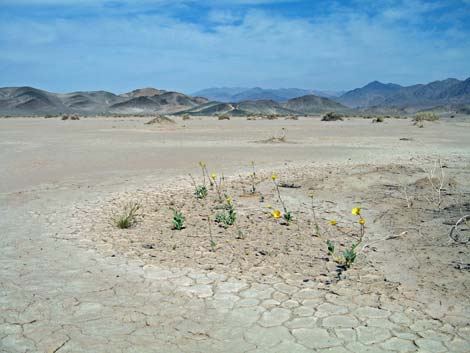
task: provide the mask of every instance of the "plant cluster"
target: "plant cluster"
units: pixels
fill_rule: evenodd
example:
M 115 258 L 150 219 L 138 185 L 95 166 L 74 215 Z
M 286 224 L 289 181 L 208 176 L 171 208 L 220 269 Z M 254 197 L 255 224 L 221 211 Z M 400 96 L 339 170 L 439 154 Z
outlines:
M 141 208 L 140 204 L 136 202 L 132 202 L 125 205 L 122 212 L 113 214 L 111 218 L 111 221 L 113 225 L 120 229 L 127 229 L 133 226 L 137 221 L 137 217 L 139 212 Z
M 279 185 L 277 181 L 277 177 L 274 173 L 271 177 L 273 183 L 275 187 L 277 193 L 278 199 L 282 207 L 283 212 L 282 214 L 280 210 L 273 210 L 271 214 L 274 218 L 281 218 L 281 215 L 288 225 L 293 219 L 293 214 L 289 211 L 288 210 L 281 196 Z
M 229 197 L 226 198 L 226 203 L 222 206 L 223 211 L 222 213 L 218 213 L 215 218 L 215 221 L 221 225 L 223 226 L 221 227 L 227 228 L 235 223 L 237 215 L 236 211 L 235 211 L 232 199 Z
M 171 209 L 173 212 L 173 220 L 172 218 L 173 229 L 178 230 L 182 230 L 184 227 L 185 217 L 181 211 L 175 209 Z
M 326 240 L 327 249 L 330 256 L 332 256 L 335 261 L 343 265 L 347 268 L 351 267 L 355 261 L 357 256 L 356 248 L 362 241 L 365 234 L 365 220 L 361 214 L 361 207 L 354 207 L 351 212 L 354 215 L 358 217 L 357 223 L 360 225 L 360 235 L 359 240 L 348 249 L 344 250 L 340 256 L 335 256 L 335 248 L 334 244 L 330 240 Z M 337 226 L 337 221 L 333 219 L 330 220 L 330 224 L 335 227 Z

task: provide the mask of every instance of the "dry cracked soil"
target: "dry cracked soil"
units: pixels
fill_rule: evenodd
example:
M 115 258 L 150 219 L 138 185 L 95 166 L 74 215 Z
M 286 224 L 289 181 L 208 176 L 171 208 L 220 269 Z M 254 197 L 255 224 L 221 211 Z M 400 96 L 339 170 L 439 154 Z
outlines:
M 470 259 L 468 244 L 469 228 L 464 222 L 459 228 L 458 237 L 449 238 L 449 230 L 462 215 L 470 214 L 470 122 L 453 120 L 430 123 L 420 130 L 407 119 L 386 119 L 383 124 L 372 124 L 369 120 L 354 118 L 339 122 L 321 122 L 316 118 L 268 121 L 239 118 L 221 122 L 208 117 L 176 122 L 173 126 L 145 125 L 143 118 L 88 118 L 75 121 L 35 118 L 0 118 L 0 263 L 0 352 L 276 352 L 470 352 Z M 198 183 L 203 183 L 198 162 L 205 161 L 210 172 L 224 177 L 221 204 L 214 186 L 204 200 L 196 200 L 190 173 Z M 130 201 L 141 204 L 136 223 L 129 229 L 117 229 L 110 220 Z M 228 195 L 237 213 L 236 223 L 225 228 L 213 221 Z M 270 175 L 275 174 L 283 202 L 294 218 L 290 223 L 271 217 L 272 210 L 283 208 Z M 341 254 L 359 241 L 356 260 L 349 270 L 343 266 Z M 185 228 L 180 231 L 171 228 L 172 207 L 185 214 Z M 360 205 L 366 224 L 363 238 L 352 208 Z M 287 130 L 285 143 L 254 143 L 275 136 L 282 129 Z M 256 162 L 256 193 L 250 193 L 252 161 Z M 328 254 L 326 239 L 335 244 L 335 254 Z

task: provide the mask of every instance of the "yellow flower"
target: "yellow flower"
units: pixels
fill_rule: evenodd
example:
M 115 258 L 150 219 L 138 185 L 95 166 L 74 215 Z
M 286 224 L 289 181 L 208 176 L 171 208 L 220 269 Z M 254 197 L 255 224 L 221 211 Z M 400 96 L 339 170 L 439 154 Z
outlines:
M 211 176 L 211 178 L 215 180 L 217 176 L 215 173 L 212 173 Z
M 250 177 L 254 177 L 254 173 L 250 173 L 249 175 Z
M 227 197 L 226 200 L 227 203 L 230 204 L 232 203 L 232 198 L 231 197 Z
M 312 193 L 310 194 L 309 195 L 310 198 L 314 198 L 314 194 Z
M 361 217 L 359 220 L 359 224 L 361 225 L 364 225 L 365 223 L 365 219 Z
M 279 210 L 275 210 L 271 212 L 272 217 L 275 218 L 280 218 L 281 216 L 281 211 Z
M 335 219 L 331 219 L 330 222 L 330 223 L 332 226 L 336 226 L 337 225 L 337 221 Z
M 273 174 L 271 177 L 271 178 L 273 181 L 277 179 L 277 176 Z
M 199 162 L 200 167 L 204 168 L 205 166 L 206 168 L 206 163 L 202 161 Z
M 270 205 L 266 205 L 266 208 L 271 209 L 273 207 Z
M 355 215 L 360 215 L 361 209 L 360 207 L 356 207 L 352 209 L 352 214 Z

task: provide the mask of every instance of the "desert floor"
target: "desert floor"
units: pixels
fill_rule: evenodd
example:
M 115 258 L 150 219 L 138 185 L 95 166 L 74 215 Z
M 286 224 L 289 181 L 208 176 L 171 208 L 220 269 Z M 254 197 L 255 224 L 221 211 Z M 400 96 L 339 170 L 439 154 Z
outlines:
M 34 118 L 0 118 L 0 352 L 354 352 L 470 352 L 470 262 L 468 225 L 459 226 L 459 238 L 449 239 L 449 231 L 459 218 L 470 213 L 470 121 L 443 120 L 417 128 L 409 119 L 389 119 L 374 125 L 369 119 L 353 118 L 340 122 L 322 122 L 316 118 L 284 119 L 251 121 L 241 117 L 222 122 L 209 117 L 184 120 L 176 117 L 176 124 L 144 124 L 149 118 L 109 118 L 70 120 Z M 190 174 L 202 184 L 199 162 L 204 160 L 210 172 L 224 177 L 222 194 L 230 196 L 237 214 L 236 224 L 225 229 L 212 220 L 220 208 L 216 189 L 210 187 L 207 199 L 195 200 Z M 131 229 L 117 229 L 110 220 L 130 201 L 141 204 L 137 222 Z M 365 222 L 365 234 L 357 248 L 357 259 L 349 270 L 341 265 L 341 254 L 360 239 L 359 224 L 350 209 L 360 205 Z M 280 187 L 283 202 L 295 218 L 288 224 L 269 215 L 273 209 L 283 209 L 270 175 L 275 174 L 277 183 L 295 187 Z M 171 229 L 172 207 L 186 215 L 186 228 L 179 231 Z M 256 166 L 256 193 L 250 193 L 251 160 Z M 284 129 L 286 141 L 274 143 L 269 139 Z M 329 256 L 325 240 L 335 243 L 335 254 Z

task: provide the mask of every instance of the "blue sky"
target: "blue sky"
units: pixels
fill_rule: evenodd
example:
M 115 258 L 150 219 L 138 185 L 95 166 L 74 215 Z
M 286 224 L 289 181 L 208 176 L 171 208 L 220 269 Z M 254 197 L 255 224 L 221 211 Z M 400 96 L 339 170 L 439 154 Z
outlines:
M 373 80 L 408 85 L 453 77 L 463 79 L 470 76 L 470 0 L 425 1 L 421 0 L 309 0 L 101 0 L 0 0 L 0 86 L 29 85 L 57 92 L 80 90 L 109 90 L 117 93 L 148 86 L 192 93 L 199 89 L 216 86 L 259 86 L 268 88 L 291 87 L 330 90 L 341 90 L 355 88 Z

